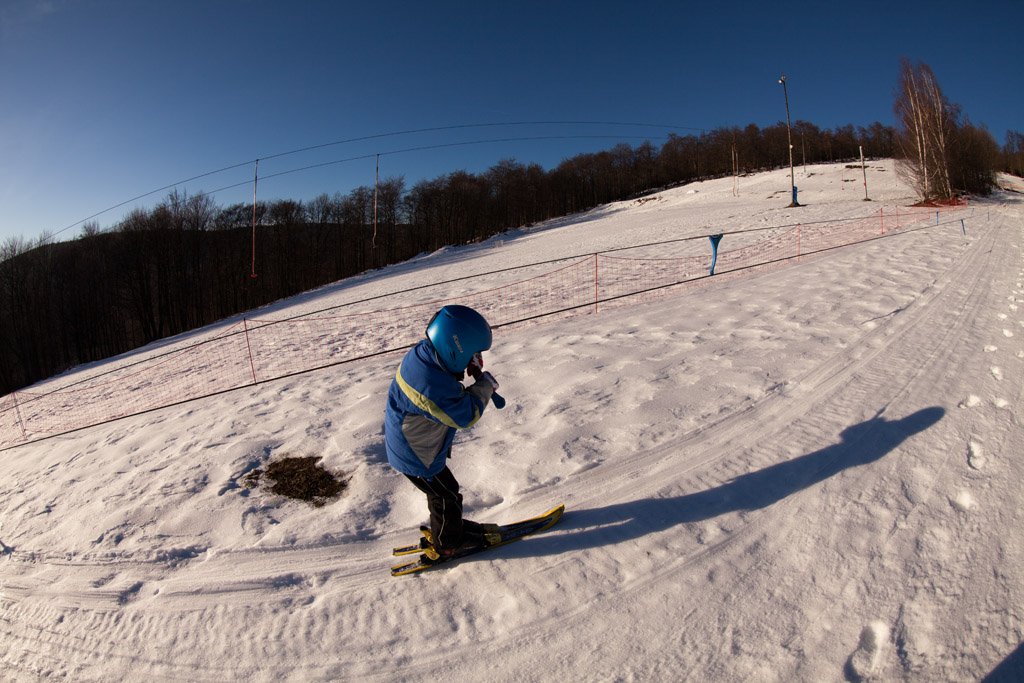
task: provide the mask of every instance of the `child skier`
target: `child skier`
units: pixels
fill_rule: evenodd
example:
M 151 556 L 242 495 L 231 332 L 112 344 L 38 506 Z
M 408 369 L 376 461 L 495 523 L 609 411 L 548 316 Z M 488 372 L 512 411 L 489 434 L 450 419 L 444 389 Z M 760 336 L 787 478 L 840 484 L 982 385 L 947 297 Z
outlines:
M 426 337 L 406 354 L 390 387 L 384 423 L 385 443 L 389 464 L 404 475 L 421 491 L 426 494 L 434 547 L 440 557 L 450 556 L 460 548 L 478 546 L 483 542 L 484 525 L 463 519 L 459 484 L 446 464 L 457 429 L 469 429 L 479 420 L 498 385 L 492 374 L 483 370 L 482 352 L 490 348 L 492 341 L 491 328 L 481 314 L 467 306 L 449 305 L 438 310 L 427 326 Z M 461 383 L 467 373 L 476 381 L 466 388 Z

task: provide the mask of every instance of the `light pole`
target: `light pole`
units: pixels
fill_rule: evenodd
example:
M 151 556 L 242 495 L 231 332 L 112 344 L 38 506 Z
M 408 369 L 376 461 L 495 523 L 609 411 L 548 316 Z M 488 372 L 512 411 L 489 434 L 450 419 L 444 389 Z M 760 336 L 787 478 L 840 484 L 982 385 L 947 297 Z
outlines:
M 787 116 L 787 133 L 789 148 L 789 159 L 791 171 L 791 191 L 792 201 L 789 207 L 796 207 L 800 206 L 797 200 L 797 194 L 795 184 L 795 178 L 793 156 L 793 150 L 790 115 L 788 100 L 788 92 L 786 84 L 787 78 L 783 73 L 778 82 L 783 85 L 786 108 Z

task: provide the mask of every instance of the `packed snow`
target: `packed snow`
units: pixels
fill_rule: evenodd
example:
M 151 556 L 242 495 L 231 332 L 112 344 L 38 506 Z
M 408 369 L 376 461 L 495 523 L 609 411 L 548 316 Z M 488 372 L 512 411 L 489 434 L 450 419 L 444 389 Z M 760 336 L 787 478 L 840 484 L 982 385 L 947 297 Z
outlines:
M 443 676 L 457 680 L 938 681 L 1020 676 L 1024 635 L 1024 548 L 1022 542 L 1024 327 L 1024 194 L 1009 190 L 972 204 L 964 222 L 908 232 L 645 298 L 562 319 L 498 329 L 486 360 L 509 404 L 458 437 L 450 463 L 466 494 L 466 516 L 485 522 L 513 521 L 565 502 L 567 515 L 549 532 L 422 574 L 393 579 L 391 548 L 414 541 L 426 516 L 425 498 L 385 463 L 381 429 L 386 392 L 402 355 L 394 354 L 280 380 L 0 452 L 0 678 L 6 680 L 391 681 Z M 887 160 L 868 166 L 868 203 L 856 172 L 839 163 L 797 169 L 802 208 L 788 208 L 789 170 L 694 184 L 509 233 L 480 244 L 445 250 L 273 306 L 275 316 L 511 265 L 725 230 L 858 217 L 908 206 L 915 200 Z M 349 483 L 342 496 L 320 507 L 243 486 L 247 474 L 285 456 L 312 456 Z

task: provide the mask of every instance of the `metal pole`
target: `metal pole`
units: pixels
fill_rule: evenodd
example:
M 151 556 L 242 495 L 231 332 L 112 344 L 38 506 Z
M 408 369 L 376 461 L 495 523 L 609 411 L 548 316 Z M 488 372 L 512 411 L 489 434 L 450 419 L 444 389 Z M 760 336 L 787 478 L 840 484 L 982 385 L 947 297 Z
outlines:
M 696 163 L 697 181 L 701 180 L 700 153 L 700 145 L 704 134 L 704 130 L 701 131 L 700 137 L 697 138 L 696 153 Z
M 864 155 L 862 146 L 859 146 L 861 160 L 862 166 L 862 171 L 864 180 L 864 184 L 865 196 L 864 201 L 869 201 L 866 177 L 866 169 Z
M 802 130 L 801 134 L 802 156 L 802 164 L 805 175 L 807 178 L 806 159 L 805 134 Z
M 783 85 L 785 102 L 787 115 L 787 134 L 789 149 L 789 160 L 791 172 L 791 195 L 794 201 L 788 206 L 793 207 L 800 206 L 796 199 L 794 163 L 793 156 L 793 147 L 791 131 L 791 120 L 788 99 L 787 77 L 783 73 L 780 77 L 779 82 Z
M 733 196 L 738 198 L 738 158 L 735 143 L 733 143 L 732 150 L 732 154 L 734 177 L 734 181 Z
M 379 177 L 379 152 L 376 156 L 375 185 L 373 212 L 373 236 L 371 242 L 372 248 L 376 248 L 376 241 L 378 221 L 378 199 Z
M 257 279 L 256 267 L 256 236 L 257 214 L 257 194 L 258 172 L 258 166 L 259 158 L 255 160 L 254 172 L 253 195 L 252 230 L 252 262 L 250 278 Z

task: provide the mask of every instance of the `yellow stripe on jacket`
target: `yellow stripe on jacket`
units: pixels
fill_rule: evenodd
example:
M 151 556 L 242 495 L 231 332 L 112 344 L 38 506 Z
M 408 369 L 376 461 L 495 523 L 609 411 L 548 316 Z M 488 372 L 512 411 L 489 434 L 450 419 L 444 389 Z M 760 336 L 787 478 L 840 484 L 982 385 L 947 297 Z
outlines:
M 474 408 L 474 417 L 467 425 L 459 425 L 439 406 L 423 394 L 418 391 L 403 378 L 399 368 L 396 379 L 402 391 L 416 407 L 429 414 L 443 424 L 456 429 L 465 429 L 473 426 L 481 417 L 480 409 Z

